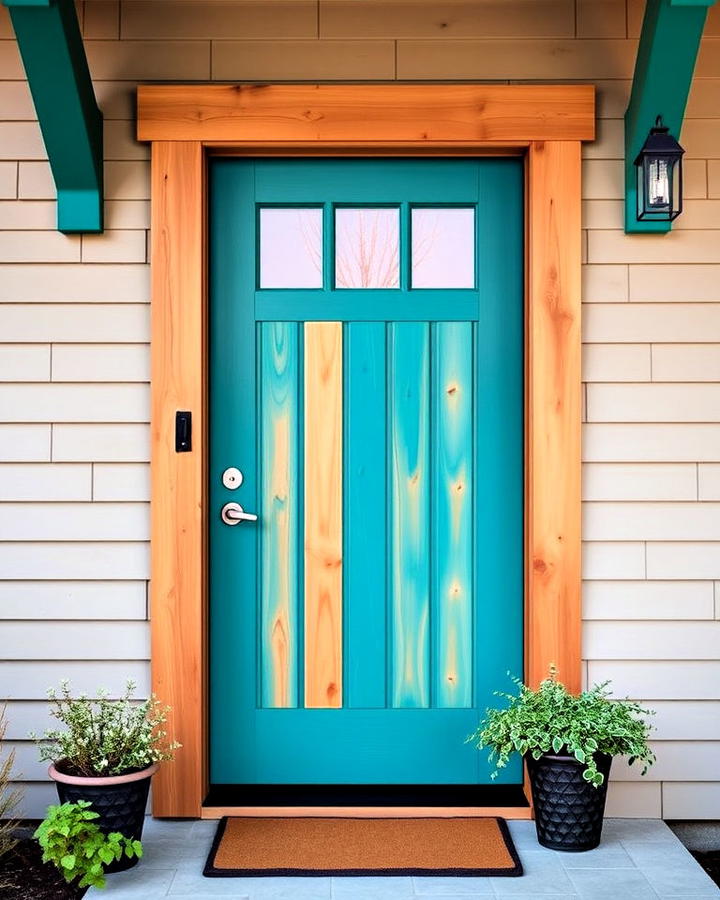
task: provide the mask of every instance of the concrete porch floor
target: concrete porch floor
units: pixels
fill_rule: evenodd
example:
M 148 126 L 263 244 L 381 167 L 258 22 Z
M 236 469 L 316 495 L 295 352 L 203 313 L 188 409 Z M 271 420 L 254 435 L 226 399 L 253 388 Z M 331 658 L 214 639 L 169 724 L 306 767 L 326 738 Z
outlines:
M 245 878 L 211 879 L 202 877 L 202 869 L 216 828 L 217 822 L 159 821 L 148 819 L 143 839 L 145 856 L 134 870 L 109 876 L 105 891 L 89 890 L 88 898 L 106 896 L 115 900 L 154 900 L 161 897 L 190 897 L 201 900 L 220 897 L 253 900 L 418 900 L 423 897 L 438 900 L 469 900 L 473 898 L 514 898 L 518 900 L 659 900 L 720 897 L 720 891 L 670 829 L 660 820 L 606 819 L 601 847 L 582 854 L 559 853 L 541 848 L 535 838 L 534 823 L 523 820 L 508 823 L 525 871 L 521 878 L 394 877 L 390 878 Z

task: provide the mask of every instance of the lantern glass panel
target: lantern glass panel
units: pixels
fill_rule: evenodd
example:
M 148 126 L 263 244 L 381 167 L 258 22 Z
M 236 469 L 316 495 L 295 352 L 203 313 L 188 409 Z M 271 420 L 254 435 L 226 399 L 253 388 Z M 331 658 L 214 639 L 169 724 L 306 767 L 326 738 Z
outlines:
M 648 155 L 642 159 L 642 164 L 637 168 L 638 184 L 638 220 L 672 221 L 681 212 L 682 180 L 680 160 L 676 156 Z

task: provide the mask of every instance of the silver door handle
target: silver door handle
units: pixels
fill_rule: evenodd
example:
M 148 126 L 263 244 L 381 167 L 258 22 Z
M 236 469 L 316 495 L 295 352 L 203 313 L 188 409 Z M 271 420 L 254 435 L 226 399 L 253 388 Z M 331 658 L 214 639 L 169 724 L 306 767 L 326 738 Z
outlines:
M 222 507 L 221 514 L 221 518 L 224 523 L 232 526 L 236 525 L 242 521 L 257 521 L 258 517 L 256 514 L 245 512 L 241 506 L 235 502 L 229 502 Z

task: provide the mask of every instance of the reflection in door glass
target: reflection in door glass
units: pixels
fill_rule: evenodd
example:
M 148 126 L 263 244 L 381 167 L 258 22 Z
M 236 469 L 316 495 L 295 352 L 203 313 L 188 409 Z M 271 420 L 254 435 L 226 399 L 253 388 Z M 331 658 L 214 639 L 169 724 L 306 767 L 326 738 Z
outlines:
M 473 288 L 475 283 L 474 264 L 474 208 L 413 208 L 411 221 L 412 239 L 412 288 Z
M 321 208 L 260 208 L 260 274 L 259 283 L 261 288 L 322 288 L 322 220 L 323 212 Z
M 336 288 L 397 288 L 399 284 L 399 214 L 398 208 L 336 208 L 335 284 Z

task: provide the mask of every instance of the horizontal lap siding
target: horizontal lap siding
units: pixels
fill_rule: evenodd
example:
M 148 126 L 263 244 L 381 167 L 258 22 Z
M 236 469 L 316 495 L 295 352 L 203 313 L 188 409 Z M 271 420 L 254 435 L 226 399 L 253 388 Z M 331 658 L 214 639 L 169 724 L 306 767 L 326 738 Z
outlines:
M 619 764 L 608 800 L 611 814 L 716 817 L 720 783 L 710 761 L 720 752 L 720 662 L 717 651 L 720 616 L 720 21 L 720 7 L 711 8 L 684 129 L 686 210 L 668 237 L 625 236 L 622 232 L 622 126 L 642 16 L 642 0 L 452 0 L 438 4 L 427 0 L 312 0 L 214 3 L 165 0 L 87 0 L 78 4 L 98 99 L 105 116 L 106 234 L 67 237 L 54 232 L 54 187 L 5 7 L 0 6 L 0 235 L 0 503 L 0 627 L 13 651 L 0 664 L 0 697 L 9 696 L 9 737 L 18 744 L 27 811 L 38 815 L 51 795 L 25 738 L 46 724 L 44 689 L 68 675 L 78 689 L 93 691 L 101 683 L 117 693 L 127 675 L 137 678 L 141 695 L 148 692 L 147 632 L 148 522 L 149 165 L 147 148 L 133 141 L 134 91 L 137 80 L 586 80 L 598 84 L 598 140 L 584 150 L 583 378 L 586 384 L 584 439 L 584 645 L 588 680 L 613 679 L 618 693 L 632 695 L 656 708 L 658 766 L 646 781 Z

